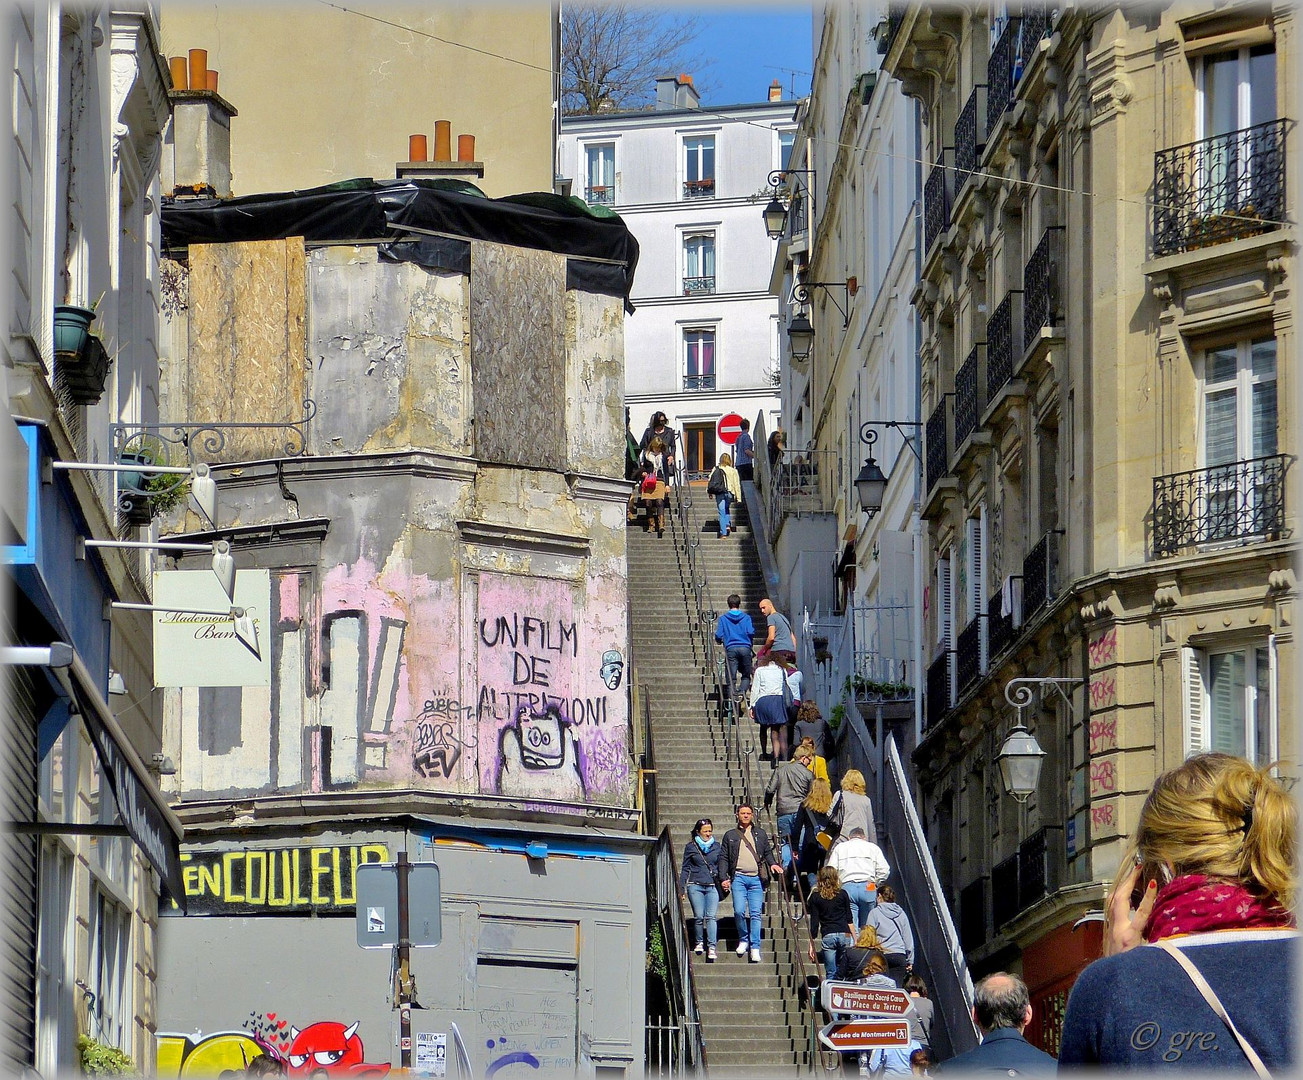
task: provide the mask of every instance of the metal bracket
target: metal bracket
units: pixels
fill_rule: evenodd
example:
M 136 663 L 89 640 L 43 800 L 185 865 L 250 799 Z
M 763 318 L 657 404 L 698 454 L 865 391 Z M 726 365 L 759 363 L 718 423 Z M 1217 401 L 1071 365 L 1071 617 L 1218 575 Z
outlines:
M 1020 711 L 1032 703 L 1033 695 L 1032 687 L 1036 686 L 1043 691 L 1047 686 L 1055 690 L 1067 706 L 1070 717 L 1075 716 L 1071 699 L 1064 689 L 1065 686 L 1073 686 L 1084 683 L 1084 679 L 1076 678 L 1032 677 L 1021 677 L 1010 680 L 1005 686 L 1004 693 L 1007 701 Z

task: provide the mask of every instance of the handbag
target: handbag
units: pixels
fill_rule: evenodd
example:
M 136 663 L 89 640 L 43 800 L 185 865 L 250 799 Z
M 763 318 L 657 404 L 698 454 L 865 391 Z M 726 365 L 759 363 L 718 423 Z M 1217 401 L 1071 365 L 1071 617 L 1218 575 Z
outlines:
M 713 495 L 717 496 L 725 493 L 727 489 L 727 482 L 721 468 L 717 466 L 711 474 L 707 484 L 707 493 Z
M 784 710 L 790 717 L 793 709 L 795 708 L 795 699 L 790 686 L 786 669 L 783 669 L 782 689 Z
M 1271 1078 L 1271 1074 L 1253 1047 L 1237 1028 L 1220 1000 L 1207 981 L 1190 959 L 1169 941 L 1159 941 L 1154 943 L 1179 963 L 1214 1013 L 1223 1021 L 1237 1041 L 1258 1077 Z

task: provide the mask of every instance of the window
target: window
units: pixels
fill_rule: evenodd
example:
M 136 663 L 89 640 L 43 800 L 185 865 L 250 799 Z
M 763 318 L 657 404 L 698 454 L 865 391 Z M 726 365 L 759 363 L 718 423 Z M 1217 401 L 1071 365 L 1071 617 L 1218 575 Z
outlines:
M 790 130 L 778 132 L 779 169 L 786 170 L 789 164 L 795 137 L 795 131 Z
M 591 204 L 612 205 L 615 201 L 615 172 L 614 165 L 615 147 L 613 143 L 587 145 L 585 149 L 586 164 L 585 175 L 586 179 L 585 200 Z
M 1276 68 L 1274 43 L 1205 56 L 1196 68 L 1197 120 L 1199 128 L 1196 134 L 1200 140 L 1226 134 L 1276 119 Z
M 88 1004 L 92 1013 L 92 1032 L 99 1041 L 130 1052 L 133 971 L 130 950 L 130 914 L 100 891 L 96 889 L 92 915 L 91 938 L 91 973 L 93 981 L 94 1002 Z
M 1185 748 L 1187 756 L 1206 751 L 1218 751 L 1249 758 L 1261 766 L 1273 762 L 1276 753 L 1275 668 L 1276 653 L 1274 637 L 1265 642 L 1232 649 L 1200 649 L 1188 647 L 1183 650 L 1185 694 Z
M 1282 150 L 1274 127 L 1257 127 L 1276 119 L 1276 63 L 1273 43 L 1205 56 L 1196 66 L 1196 142 L 1208 141 L 1197 150 L 1196 175 L 1199 212 L 1204 216 L 1219 212 L 1243 211 L 1247 216 L 1264 213 L 1271 197 Z
M 715 191 L 715 136 L 694 136 L 684 138 L 685 163 L 684 174 L 684 198 L 714 197 Z
M 688 391 L 715 390 L 715 357 L 716 333 L 713 328 L 701 328 L 684 330 L 685 360 L 684 390 Z
M 49 1076 L 73 1071 L 77 1028 L 74 1005 L 74 980 L 72 963 L 75 925 L 72 916 L 73 867 L 71 854 L 58 842 L 49 842 L 41 848 L 38 924 L 36 1023 L 38 1033 L 35 1065 L 42 1075 Z
M 684 235 L 683 246 L 683 295 L 688 296 L 713 294 L 716 288 L 715 269 L 715 237 L 713 233 L 692 233 Z
M 690 479 L 698 479 L 709 476 L 716 463 L 716 422 L 707 423 L 685 423 L 683 431 L 684 448 L 686 461 L 682 464 Z

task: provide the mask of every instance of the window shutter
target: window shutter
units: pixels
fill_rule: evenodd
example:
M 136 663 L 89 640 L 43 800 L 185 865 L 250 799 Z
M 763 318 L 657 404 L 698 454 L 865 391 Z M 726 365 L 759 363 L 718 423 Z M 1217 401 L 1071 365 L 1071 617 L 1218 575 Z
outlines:
M 976 618 L 985 611 L 985 575 L 984 558 L 985 506 L 982 505 L 979 516 L 967 519 L 967 541 L 969 561 L 968 601 L 970 606 L 969 614 L 971 618 Z
M 949 648 L 951 608 L 951 583 L 950 564 L 948 558 L 938 560 L 936 570 L 936 643 L 945 648 Z
M 1208 734 L 1205 712 L 1205 669 L 1206 661 L 1202 651 L 1187 646 L 1182 649 L 1182 677 L 1184 701 L 1184 712 L 1185 758 L 1203 752 L 1208 748 Z

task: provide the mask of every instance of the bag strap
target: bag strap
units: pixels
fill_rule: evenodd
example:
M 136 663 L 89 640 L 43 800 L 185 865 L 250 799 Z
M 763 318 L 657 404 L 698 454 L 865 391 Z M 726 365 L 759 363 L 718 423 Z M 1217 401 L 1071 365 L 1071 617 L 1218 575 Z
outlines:
M 1213 1012 L 1224 1022 L 1239 1044 L 1258 1077 L 1266 1079 L 1272 1076 L 1253 1047 L 1237 1028 L 1218 997 L 1202 974 L 1187 956 L 1169 941 L 1160 941 L 1153 943 L 1177 961 L 1184 970 Z

